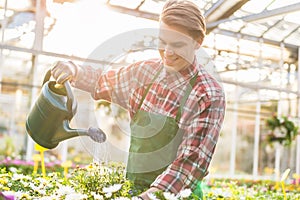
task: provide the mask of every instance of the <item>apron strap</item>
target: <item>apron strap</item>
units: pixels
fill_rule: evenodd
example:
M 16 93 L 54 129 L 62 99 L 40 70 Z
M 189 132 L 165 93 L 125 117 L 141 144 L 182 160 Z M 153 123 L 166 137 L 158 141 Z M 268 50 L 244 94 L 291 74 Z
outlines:
M 185 93 L 180 103 L 180 106 L 176 115 L 176 118 L 175 119 L 177 123 L 178 123 L 181 117 L 182 111 L 183 111 L 183 107 L 185 104 L 193 88 L 193 87 L 195 84 L 197 78 L 197 74 L 195 74 L 192 78 L 187 86 L 186 92 Z
M 154 82 L 160 73 L 162 71 L 163 67 L 162 68 L 158 70 L 158 71 L 153 78 L 147 88 L 143 95 L 138 107 L 139 110 L 145 98 Z
M 176 122 L 179 122 L 182 113 L 183 107 L 185 104 L 195 84 L 197 78 L 197 74 L 195 74 L 190 81 L 184 96 L 183 97 L 180 103 L 180 106 L 176 115 L 176 119 L 175 117 Z M 138 108 L 139 110 L 141 106 L 153 83 L 156 79 L 162 70 L 164 68 L 162 67 L 155 75 L 151 81 L 142 97 L 142 98 L 138 106 Z

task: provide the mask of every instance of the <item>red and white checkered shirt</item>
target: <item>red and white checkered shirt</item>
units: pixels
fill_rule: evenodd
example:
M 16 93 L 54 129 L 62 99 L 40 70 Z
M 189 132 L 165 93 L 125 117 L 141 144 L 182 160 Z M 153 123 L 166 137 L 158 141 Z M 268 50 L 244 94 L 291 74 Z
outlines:
M 219 84 L 195 59 L 194 63 L 189 67 L 177 73 L 171 73 L 163 69 L 152 85 L 142 104 L 140 109 L 145 111 L 159 114 L 175 118 L 179 108 L 180 102 L 189 84 L 190 79 L 197 73 L 196 82 L 184 106 L 179 123 L 179 128 L 184 130 L 183 140 L 179 147 L 176 159 L 167 168 L 151 185 L 160 189 L 176 193 L 185 188 L 189 188 L 194 189 L 199 181 L 207 174 L 207 170 L 215 149 L 224 117 L 225 111 L 225 96 L 222 88 Z M 78 88 L 90 92 L 94 99 L 104 99 L 116 103 L 129 110 L 131 118 L 135 114 L 144 93 L 147 87 L 153 79 L 155 75 L 162 66 L 161 60 L 157 59 L 153 59 L 136 63 L 129 66 L 116 69 L 102 70 L 96 70 L 90 67 L 83 67 L 84 74 L 72 85 Z

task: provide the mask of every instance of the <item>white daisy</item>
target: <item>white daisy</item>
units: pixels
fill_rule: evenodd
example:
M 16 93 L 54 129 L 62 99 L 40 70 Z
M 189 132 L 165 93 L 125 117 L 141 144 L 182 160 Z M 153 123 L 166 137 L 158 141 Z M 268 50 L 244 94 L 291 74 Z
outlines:
M 120 190 L 122 186 L 122 184 L 115 184 L 113 185 L 108 187 L 104 187 L 103 190 L 104 193 L 112 193 L 116 192 Z
M 147 193 L 147 196 L 152 200 L 160 200 L 152 193 Z
M 93 198 L 96 200 L 102 200 L 105 198 L 103 196 L 94 192 L 92 192 Z
M 179 194 L 181 198 L 188 198 L 192 193 L 191 189 L 183 189 L 185 190 L 181 190 Z
M 31 177 L 21 174 L 16 174 L 18 173 L 14 174 L 13 173 L 12 180 L 31 180 Z
M 87 199 L 88 196 L 84 194 L 77 193 L 74 193 L 66 195 L 65 200 L 82 200 Z
M 173 194 L 169 192 L 164 192 L 163 194 L 166 199 L 169 200 L 178 200 L 178 198 Z
M 125 197 L 118 197 L 113 200 L 131 200 L 129 198 Z
M 72 187 L 68 186 L 62 186 L 57 190 L 57 194 L 60 196 L 71 194 L 76 192 L 74 190 Z
M 130 199 L 132 200 L 139 200 L 140 198 L 135 196 Z
M 108 193 L 106 193 L 105 196 L 106 198 L 110 198 L 112 195 L 112 193 L 110 192 Z

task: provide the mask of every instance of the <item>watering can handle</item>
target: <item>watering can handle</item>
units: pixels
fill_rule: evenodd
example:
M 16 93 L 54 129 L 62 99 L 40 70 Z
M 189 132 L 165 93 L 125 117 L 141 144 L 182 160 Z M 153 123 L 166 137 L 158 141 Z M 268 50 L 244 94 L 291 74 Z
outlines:
M 51 74 L 51 69 L 50 69 L 46 72 L 43 82 L 42 86 L 43 85 L 48 81 L 50 80 Z
M 74 98 L 71 88 L 69 81 L 68 80 L 64 82 L 64 85 L 67 92 L 67 109 L 74 114 L 73 111 L 73 105 L 72 105 L 74 101 Z
M 67 109 L 72 112 L 73 112 L 72 109 L 73 105 L 72 105 L 74 101 L 74 98 L 71 88 L 69 81 L 65 81 L 64 84 L 67 94 Z M 48 81 L 50 80 L 51 74 L 51 69 L 50 69 L 46 72 L 43 82 L 42 86 L 43 85 Z

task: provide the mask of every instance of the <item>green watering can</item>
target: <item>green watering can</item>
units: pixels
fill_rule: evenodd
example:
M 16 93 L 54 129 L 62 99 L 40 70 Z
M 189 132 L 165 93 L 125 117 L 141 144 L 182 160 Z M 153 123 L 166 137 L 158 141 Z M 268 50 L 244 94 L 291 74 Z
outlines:
M 101 143 L 106 140 L 106 136 L 104 132 L 100 129 L 91 127 L 87 130 L 83 129 L 74 129 L 70 128 L 69 123 L 75 114 L 77 109 L 77 103 L 74 98 L 69 82 L 67 81 L 62 85 L 57 84 L 55 81 L 49 81 L 51 76 L 51 72 L 49 69 L 46 74 L 43 82 L 43 86 L 40 94 L 34 105 L 31 109 L 27 117 L 26 124 L 26 128 L 27 132 L 36 143 L 43 147 L 48 149 L 52 149 L 56 147 L 61 141 L 78 136 L 88 136 L 96 142 Z

